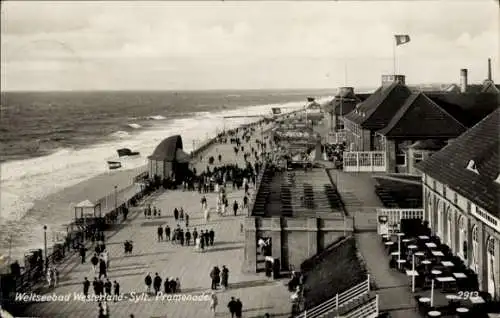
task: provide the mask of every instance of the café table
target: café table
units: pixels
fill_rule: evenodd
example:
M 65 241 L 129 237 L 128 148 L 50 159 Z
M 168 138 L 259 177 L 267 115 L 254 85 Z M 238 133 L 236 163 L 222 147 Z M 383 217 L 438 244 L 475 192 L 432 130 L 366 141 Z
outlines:
M 421 297 L 417 300 L 421 303 L 425 303 L 423 304 L 427 303 L 430 303 L 430 298 L 426 297 Z
M 383 234 L 382 237 L 383 238 L 388 239 L 391 237 L 387 234 Z
M 394 256 L 398 256 L 399 254 L 399 252 L 397 251 L 391 252 L 391 255 Z
M 443 283 L 456 281 L 455 278 L 454 278 L 450 276 L 445 276 L 447 277 L 437 277 L 436 280 Z
M 439 275 L 443 273 L 439 270 L 433 270 L 432 269 L 431 274 L 435 275 Z
M 444 255 L 441 251 L 433 250 L 431 251 L 432 255 L 440 257 L 444 256 Z
M 421 235 L 417 237 L 420 239 L 423 240 L 429 240 L 429 236 L 423 235 Z
M 418 245 L 411 244 L 413 245 L 409 245 L 408 248 L 409 249 L 411 250 L 419 248 L 416 246 Z
M 399 265 L 406 263 L 406 260 L 404 259 L 400 259 L 396 261 Z
M 389 241 L 384 243 L 386 246 L 390 246 L 394 244 L 394 242 L 393 241 Z
M 425 243 L 426 246 L 430 248 L 435 248 L 438 246 L 434 243 L 432 242 L 429 242 Z
M 406 235 L 403 233 L 396 233 L 397 236 L 401 236 L 399 237 Z
M 413 254 L 416 256 L 424 256 L 425 254 L 425 253 L 421 251 L 418 251 Z
M 419 276 L 418 272 L 414 270 L 406 270 L 406 275 L 409 276 Z
M 439 317 L 441 316 L 441 312 L 434 310 L 429 312 L 428 311 L 428 316 L 431 317 Z
M 459 273 L 453 273 L 453 276 L 458 279 L 468 278 L 467 277 L 467 275 L 463 273 L 457 272 Z
M 430 265 L 432 262 L 429 260 L 423 260 L 421 263 L 425 265 Z
M 461 298 L 460 296 L 453 294 L 449 294 L 445 296 L 446 299 L 451 300 L 460 300 Z
M 404 243 L 407 243 L 411 241 L 411 240 L 412 239 L 407 238 L 400 240 Z
M 458 307 L 460 308 L 456 308 L 456 312 L 459 314 L 461 314 L 468 313 L 469 311 L 469 309 L 462 307 Z
M 444 266 L 448 267 L 452 267 L 455 265 L 450 261 L 443 261 L 440 263 Z
M 485 301 L 481 296 L 478 296 L 474 297 L 469 297 L 470 302 L 474 304 L 481 304 L 485 303 Z

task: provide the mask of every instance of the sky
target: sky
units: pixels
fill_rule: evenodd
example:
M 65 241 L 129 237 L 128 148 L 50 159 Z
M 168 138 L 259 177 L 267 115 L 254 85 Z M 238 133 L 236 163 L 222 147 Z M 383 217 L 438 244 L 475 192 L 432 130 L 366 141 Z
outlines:
M 393 74 L 395 51 L 397 73 L 406 75 L 408 84 L 435 83 L 459 83 L 460 68 L 468 68 L 470 82 L 482 82 L 487 76 L 487 58 L 492 57 L 493 77 L 499 84 L 499 4 L 494 0 L 384 1 L 227 1 L 178 2 L 125 2 L 3 1 L 1 12 L 1 91 L 14 90 L 144 90 L 334 88 L 341 86 L 374 87 L 379 86 L 381 74 Z M 394 49 L 394 34 L 409 34 L 412 41 Z

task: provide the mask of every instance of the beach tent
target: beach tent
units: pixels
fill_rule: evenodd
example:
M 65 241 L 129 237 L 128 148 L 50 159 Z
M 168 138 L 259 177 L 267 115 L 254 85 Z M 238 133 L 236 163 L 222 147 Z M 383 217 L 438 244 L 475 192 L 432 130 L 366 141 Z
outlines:
M 101 217 L 102 215 L 100 202 L 96 204 L 87 199 L 77 204 L 74 208 L 75 215 L 75 219 L 78 219 L 78 213 L 80 216 L 80 218 L 95 217 Z

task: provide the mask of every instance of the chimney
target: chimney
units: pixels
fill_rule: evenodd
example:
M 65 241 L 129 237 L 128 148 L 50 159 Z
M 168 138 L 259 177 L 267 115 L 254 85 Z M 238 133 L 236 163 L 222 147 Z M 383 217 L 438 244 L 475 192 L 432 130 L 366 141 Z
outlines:
M 468 70 L 466 69 L 461 69 L 460 74 L 460 89 L 461 93 L 465 93 L 467 91 L 468 83 Z
M 354 95 L 354 87 L 339 87 L 338 90 L 337 96 L 345 96 Z
M 405 75 L 382 75 L 382 86 L 388 86 L 396 82 L 400 84 L 405 85 Z
M 492 81 L 492 75 L 491 62 L 491 58 L 488 58 L 488 75 L 487 79 L 490 81 Z

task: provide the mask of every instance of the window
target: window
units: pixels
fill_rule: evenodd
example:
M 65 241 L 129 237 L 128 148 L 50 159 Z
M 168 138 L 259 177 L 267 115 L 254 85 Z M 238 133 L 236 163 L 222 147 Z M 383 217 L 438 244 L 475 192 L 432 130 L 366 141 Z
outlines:
M 447 186 L 443 185 L 443 197 L 447 198 L 446 197 L 446 192 Z
M 396 153 L 396 165 L 405 166 L 406 164 L 406 154 L 402 153 L 398 153 L 397 155 Z
M 467 201 L 467 212 L 470 213 L 471 213 L 471 202 L 469 201 Z
M 456 191 L 453 195 L 453 202 L 456 206 L 458 203 L 458 197 Z
M 419 152 L 415 152 L 413 156 L 414 158 L 414 163 L 416 164 L 423 160 L 423 154 Z
M 436 181 L 433 181 L 433 189 L 436 190 L 437 190 L 437 185 Z

